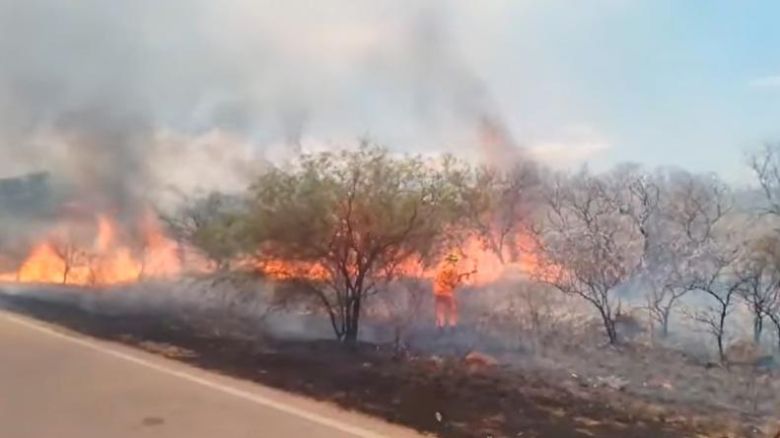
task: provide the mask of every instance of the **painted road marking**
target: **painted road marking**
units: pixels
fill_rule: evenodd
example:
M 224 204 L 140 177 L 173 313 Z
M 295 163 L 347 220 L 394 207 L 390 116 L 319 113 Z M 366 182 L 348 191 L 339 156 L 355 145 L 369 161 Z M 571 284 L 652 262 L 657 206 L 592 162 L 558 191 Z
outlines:
M 219 391 L 242 399 L 292 415 L 297 416 L 321 425 L 362 438 L 385 438 L 381 434 L 311 412 L 256 394 L 229 386 L 183 371 L 174 369 L 125 353 L 107 347 L 91 340 L 77 337 L 63 333 L 21 317 L 0 312 L 7 320 L 37 331 L 102 353 L 141 366 Z

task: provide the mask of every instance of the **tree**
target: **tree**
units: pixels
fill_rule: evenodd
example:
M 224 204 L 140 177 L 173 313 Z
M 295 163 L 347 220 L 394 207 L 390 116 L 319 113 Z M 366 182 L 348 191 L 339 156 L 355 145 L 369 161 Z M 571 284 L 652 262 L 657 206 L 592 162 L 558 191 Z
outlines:
M 748 163 L 758 183 L 766 202 L 763 211 L 774 216 L 780 216 L 780 144 L 766 144 L 759 150 L 755 151 L 748 156 Z
M 68 236 L 59 236 L 50 242 L 50 246 L 53 251 L 61 260 L 63 264 L 62 284 L 67 284 L 69 276 L 73 268 L 84 262 L 87 254 Z
M 772 234 L 760 238 L 749 243 L 748 251 L 738 265 L 737 274 L 741 280 L 740 295 L 753 315 L 753 342 L 759 345 L 763 328 L 764 319 L 768 317 L 773 321 L 780 319 L 776 317 L 776 310 L 780 304 L 780 240 L 776 235 Z
M 662 338 L 667 338 L 669 334 L 669 325 L 673 310 L 681 298 L 691 290 L 682 278 L 685 267 L 670 266 L 668 272 L 663 274 L 663 279 L 655 284 L 651 284 L 647 298 L 648 310 L 651 318 L 660 325 Z M 684 263 L 685 259 L 681 257 L 679 263 Z
M 673 287 L 681 294 L 696 291 L 707 296 L 707 304 L 687 312 L 691 319 L 704 325 L 706 331 L 715 338 L 720 361 L 725 361 L 724 346 L 727 318 L 732 310 L 743 283 L 737 268 L 744 249 L 741 242 L 733 234 L 730 229 L 738 218 L 734 214 L 733 199 L 728 187 L 714 175 L 692 175 L 685 172 L 676 172 L 668 175 L 667 186 L 669 190 L 667 202 L 663 203 L 663 225 L 668 233 L 667 238 L 659 241 L 661 246 L 656 255 L 661 262 L 656 265 L 660 287 Z
M 180 246 L 180 257 L 183 258 L 184 251 L 183 246 L 186 244 L 198 249 L 211 263 L 217 272 L 225 272 L 230 268 L 230 264 L 236 259 L 241 248 L 240 242 L 242 238 L 239 219 L 245 207 L 243 201 L 240 197 L 214 192 L 207 195 L 190 199 L 184 199 L 180 206 L 171 214 L 161 216 L 166 223 L 171 235 L 175 237 Z
M 634 167 L 625 167 L 606 175 L 594 176 L 584 170 L 571 177 L 558 176 L 547 194 L 547 219 L 537 226 L 534 233 L 541 256 L 542 268 L 536 274 L 538 279 L 551 285 L 564 293 L 579 296 L 594 306 L 600 315 L 608 339 L 611 344 L 619 342 L 615 326 L 615 295 L 618 289 L 633 279 L 643 266 L 646 247 L 648 221 L 656 207 L 656 191 L 642 173 Z
M 673 310 L 683 296 L 690 292 L 700 280 L 697 276 L 697 263 L 703 261 L 701 257 L 707 246 L 714 238 L 713 231 L 730 209 L 726 186 L 713 175 L 696 175 L 680 170 L 664 170 L 657 173 L 654 179 L 659 189 L 659 205 L 652 219 L 646 274 L 649 291 L 647 298 L 650 317 L 660 325 L 662 337 L 667 337 L 669 332 L 669 323 Z
M 75 268 L 78 269 L 84 266 L 87 262 L 88 256 L 87 251 L 83 248 L 87 247 L 84 236 L 85 234 L 81 224 L 74 221 L 62 224 L 53 231 L 48 242 L 51 249 L 54 253 L 62 262 L 62 284 L 67 284 Z
M 358 149 L 302 156 L 299 161 L 289 167 L 271 169 L 258 178 L 252 186 L 248 212 L 244 215 L 247 249 L 262 267 L 285 265 L 293 272 L 287 277 L 298 285 L 299 289 L 315 297 L 328 315 L 336 337 L 343 341 L 353 343 L 357 340 L 362 306 L 368 296 L 386 290 L 384 286 L 401 272 L 405 263 L 416 260 L 429 260 L 437 248 L 438 239 L 451 219 L 456 200 L 455 191 L 441 171 L 419 157 L 399 157 L 391 155 L 387 150 L 364 141 Z
M 521 161 L 504 170 L 488 166 L 468 167 L 449 167 L 448 177 L 457 188 L 461 202 L 460 221 L 469 233 L 474 233 L 479 239 L 484 249 L 491 251 L 503 264 L 516 258 L 518 249 L 517 234 L 523 227 L 528 225 L 538 200 L 539 182 L 538 170 L 535 164 L 529 161 Z
M 780 351 L 780 298 L 778 298 L 767 312 L 766 315 L 770 320 L 775 327 L 776 335 L 777 347 Z
M 748 162 L 758 183 L 765 200 L 765 205 L 759 210 L 769 217 L 774 227 L 774 236 L 763 236 L 765 240 L 758 250 L 758 260 L 753 259 L 752 268 L 753 274 L 747 283 L 747 287 L 751 289 L 747 294 L 749 303 L 754 313 L 754 334 L 763 319 L 758 317 L 758 312 L 768 317 L 775 327 L 777 334 L 778 348 L 780 348 L 780 299 L 777 285 L 772 289 L 771 285 L 780 261 L 776 257 L 777 252 L 778 231 L 777 220 L 780 216 L 780 144 L 766 144 L 759 150 L 753 152 L 748 158 Z
M 710 248 L 704 259 L 703 268 L 691 288 L 705 293 L 710 299 L 708 304 L 689 313 L 690 318 L 704 325 L 706 331 L 715 338 L 720 361 L 725 363 L 726 359 L 724 347 L 724 343 L 726 332 L 726 319 L 731 312 L 735 303 L 734 299 L 738 294 L 742 285 L 742 279 L 735 273 L 735 263 L 739 258 L 738 250 L 726 247 Z

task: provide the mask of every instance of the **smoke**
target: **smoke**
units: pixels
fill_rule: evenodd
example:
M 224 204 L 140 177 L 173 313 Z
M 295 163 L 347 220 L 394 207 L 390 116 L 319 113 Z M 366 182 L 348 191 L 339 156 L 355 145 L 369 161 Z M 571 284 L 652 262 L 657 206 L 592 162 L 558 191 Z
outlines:
M 246 163 L 288 156 L 321 143 L 341 143 L 366 133 L 391 146 L 412 149 L 444 145 L 483 144 L 482 157 L 498 163 L 514 152 L 514 143 L 478 71 L 460 53 L 457 42 L 464 38 L 453 23 L 464 17 L 478 16 L 478 9 L 468 3 L 384 1 L 367 6 L 341 1 L 312 5 L 307 2 L 276 3 L 238 0 L 216 3 L 203 0 L 159 3 L 150 0 L 116 3 L 87 0 L 76 4 L 52 0 L 0 1 L 0 149 L 4 157 L 0 172 L 4 176 L 44 169 L 77 191 L 82 200 L 97 207 L 133 211 L 141 200 L 170 185 L 206 188 L 201 175 L 219 173 L 234 186 L 237 173 L 248 178 L 256 167 Z M 175 181 L 170 180 L 170 156 L 177 156 Z M 216 176 L 207 183 L 220 185 Z
M 446 19 L 434 8 L 422 12 L 417 19 L 415 30 L 410 41 L 412 70 L 417 74 L 414 81 L 416 88 L 416 103 L 422 119 L 428 122 L 448 116 L 454 118 L 456 123 L 465 123 L 471 126 L 477 135 L 481 158 L 494 165 L 500 165 L 516 160 L 519 150 L 506 124 L 484 81 L 478 76 L 477 71 L 465 62 L 453 46 Z

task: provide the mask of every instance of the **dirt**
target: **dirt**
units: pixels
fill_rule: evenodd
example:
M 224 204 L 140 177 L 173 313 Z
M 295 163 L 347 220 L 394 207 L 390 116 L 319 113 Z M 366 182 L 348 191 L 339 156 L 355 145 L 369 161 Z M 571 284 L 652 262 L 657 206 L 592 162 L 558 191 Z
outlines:
M 6 308 L 95 337 L 124 343 L 201 367 L 336 404 L 345 408 L 359 411 L 442 437 L 633 437 L 640 438 L 710 436 L 728 436 L 702 421 L 694 422 L 647 409 L 620 409 L 595 397 L 588 397 L 541 376 L 492 365 L 474 367 L 457 358 L 443 358 L 427 356 L 397 358 L 391 349 L 369 344 L 362 344 L 349 348 L 331 341 L 280 341 L 261 336 L 227 334 L 202 321 L 187 320 L 169 315 L 131 313 L 111 315 L 91 312 L 69 303 L 57 303 L 21 296 L 2 296 Z

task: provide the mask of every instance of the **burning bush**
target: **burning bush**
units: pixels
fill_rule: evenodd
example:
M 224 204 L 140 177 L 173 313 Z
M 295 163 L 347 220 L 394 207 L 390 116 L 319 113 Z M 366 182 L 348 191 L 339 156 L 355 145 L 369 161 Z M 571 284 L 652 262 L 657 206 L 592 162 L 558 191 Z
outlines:
M 0 275 L 1 280 L 33 283 L 56 283 L 82 285 L 106 285 L 133 282 L 145 277 L 173 276 L 179 273 L 181 266 L 175 242 L 167 238 L 157 217 L 148 209 L 138 220 L 134 230 L 138 236 L 123 228 L 110 215 L 98 214 L 93 218 L 64 218 L 35 243 L 27 256 L 16 271 Z
M 264 273 L 296 283 L 299 289 L 316 297 L 327 313 L 337 338 L 349 342 L 357 340 L 362 303 L 369 296 L 383 291 L 388 282 L 400 276 L 408 264 L 428 263 L 435 254 L 448 224 L 452 222 L 457 200 L 456 191 L 438 169 L 420 158 L 392 156 L 387 150 L 364 143 L 358 150 L 304 156 L 292 167 L 274 169 L 262 175 L 251 188 L 250 205 L 243 220 L 246 234 L 245 247 Z

